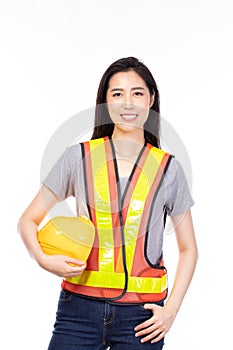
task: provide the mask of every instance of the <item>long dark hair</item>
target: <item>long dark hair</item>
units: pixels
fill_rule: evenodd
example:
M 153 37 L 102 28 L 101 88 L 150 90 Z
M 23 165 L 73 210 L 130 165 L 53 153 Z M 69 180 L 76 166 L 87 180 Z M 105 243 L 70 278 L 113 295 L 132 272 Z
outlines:
M 151 95 L 155 94 L 154 102 L 149 112 L 148 118 L 144 125 L 144 132 L 145 142 L 151 144 L 156 147 L 160 148 L 160 107 L 159 92 L 155 81 L 151 73 L 147 67 L 140 61 L 134 57 L 129 57 L 125 58 L 122 58 L 118 60 L 111 64 L 105 72 L 100 82 L 97 94 L 96 103 L 95 114 L 94 129 L 92 139 L 94 139 L 102 137 L 107 136 L 111 137 L 114 128 L 114 124 L 111 119 L 109 115 L 108 111 L 106 107 L 106 96 L 110 78 L 115 74 L 119 72 L 135 71 L 144 81 L 148 88 Z

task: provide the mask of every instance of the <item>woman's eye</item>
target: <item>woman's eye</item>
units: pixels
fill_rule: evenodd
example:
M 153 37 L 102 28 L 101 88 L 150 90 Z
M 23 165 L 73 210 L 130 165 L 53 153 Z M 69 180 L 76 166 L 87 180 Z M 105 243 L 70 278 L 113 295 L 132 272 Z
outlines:
M 137 90 L 134 94 L 137 96 L 143 96 L 143 93 L 139 91 L 137 93 Z
M 123 94 L 121 92 L 117 92 L 113 94 L 113 97 L 119 97 Z

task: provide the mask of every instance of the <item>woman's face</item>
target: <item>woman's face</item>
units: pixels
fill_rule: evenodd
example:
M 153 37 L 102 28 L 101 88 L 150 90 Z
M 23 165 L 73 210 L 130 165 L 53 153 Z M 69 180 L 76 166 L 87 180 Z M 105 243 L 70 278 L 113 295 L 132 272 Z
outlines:
M 114 136 L 117 132 L 121 135 L 126 132 L 140 131 L 143 132 L 143 126 L 148 117 L 149 109 L 154 104 L 154 95 L 151 97 L 149 90 L 144 81 L 135 71 L 129 71 L 125 72 L 120 72 L 115 74 L 110 78 L 106 98 L 109 114 L 114 124 Z

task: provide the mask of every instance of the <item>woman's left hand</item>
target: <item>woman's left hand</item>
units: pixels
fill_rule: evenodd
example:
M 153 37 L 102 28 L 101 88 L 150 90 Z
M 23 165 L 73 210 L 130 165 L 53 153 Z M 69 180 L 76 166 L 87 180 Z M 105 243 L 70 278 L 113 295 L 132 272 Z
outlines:
M 151 318 L 135 327 L 135 333 L 136 331 L 135 337 L 144 336 L 141 340 L 142 343 L 149 341 L 153 343 L 160 341 L 170 329 L 175 317 L 166 309 L 166 306 L 162 307 L 158 305 L 154 304 L 146 304 L 145 303 L 144 308 L 152 311 L 153 315 Z

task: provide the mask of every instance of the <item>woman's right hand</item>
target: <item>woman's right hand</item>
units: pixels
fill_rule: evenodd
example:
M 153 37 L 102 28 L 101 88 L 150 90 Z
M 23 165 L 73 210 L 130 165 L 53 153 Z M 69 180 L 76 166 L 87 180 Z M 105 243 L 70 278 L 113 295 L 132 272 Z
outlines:
M 60 255 L 52 255 L 42 254 L 42 255 L 38 261 L 39 265 L 46 270 L 60 277 L 66 278 L 70 278 L 81 275 L 81 274 L 84 270 L 86 267 L 86 263 L 82 261 L 66 256 Z
M 18 230 L 30 254 L 38 263 L 41 267 L 50 272 L 60 277 L 67 278 L 67 277 L 71 278 L 80 275 L 86 267 L 86 263 L 70 257 L 61 255 L 48 255 L 43 252 L 37 238 L 38 228 L 39 225 L 49 211 L 58 201 L 55 195 L 47 187 L 42 185 L 41 189 L 35 197 L 29 206 L 25 211 L 21 217 L 18 224 Z

